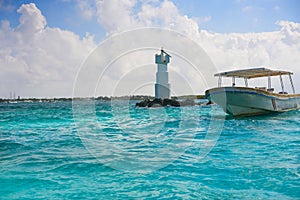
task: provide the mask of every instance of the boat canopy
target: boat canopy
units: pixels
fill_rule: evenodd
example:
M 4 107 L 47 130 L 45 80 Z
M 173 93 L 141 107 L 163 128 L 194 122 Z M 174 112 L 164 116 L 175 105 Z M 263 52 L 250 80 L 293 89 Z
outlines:
M 294 73 L 286 71 L 272 70 L 265 68 L 254 68 L 252 69 L 237 70 L 225 72 L 215 74 L 214 76 L 231 77 L 244 78 L 248 79 L 253 78 L 263 77 L 276 76 L 287 75 L 291 75 Z

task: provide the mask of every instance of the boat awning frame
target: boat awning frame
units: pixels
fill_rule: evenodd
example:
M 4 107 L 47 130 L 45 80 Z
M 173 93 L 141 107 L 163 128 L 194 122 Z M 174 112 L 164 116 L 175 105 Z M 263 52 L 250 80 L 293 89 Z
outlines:
M 230 77 L 243 78 L 249 79 L 254 78 L 264 77 L 275 76 L 287 75 L 291 75 L 294 73 L 286 71 L 272 70 L 265 68 L 254 68 L 252 69 L 236 70 L 225 72 L 215 74 L 214 76 Z

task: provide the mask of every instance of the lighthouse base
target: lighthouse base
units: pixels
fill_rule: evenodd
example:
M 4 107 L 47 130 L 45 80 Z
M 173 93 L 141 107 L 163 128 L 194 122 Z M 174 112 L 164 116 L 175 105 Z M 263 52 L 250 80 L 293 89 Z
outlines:
M 155 86 L 155 98 L 160 99 L 169 99 L 170 97 L 170 84 L 164 84 L 164 85 L 156 83 Z

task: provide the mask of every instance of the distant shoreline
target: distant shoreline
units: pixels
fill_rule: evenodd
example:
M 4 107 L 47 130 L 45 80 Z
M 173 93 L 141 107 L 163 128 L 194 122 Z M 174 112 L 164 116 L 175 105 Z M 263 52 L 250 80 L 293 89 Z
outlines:
M 127 96 L 111 97 L 104 96 L 94 97 L 84 97 L 64 98 L 60 97 L 54 98 L 26 98 L 8 99 L 0 98 L 0 103 L 21 102 L 47 102 L 66 101 L 71 101 L 74 99 L 90 99 L 107 101 L 114 100 L 139 100 L 150 99 L 154 99 L 154 96 L 142 95 L 137 95 L 129 96 L 125 95 Z M 185 95 L 181 96 L 173 96 L 170 98 L 175 99 L 205 99 L 205 95 Z

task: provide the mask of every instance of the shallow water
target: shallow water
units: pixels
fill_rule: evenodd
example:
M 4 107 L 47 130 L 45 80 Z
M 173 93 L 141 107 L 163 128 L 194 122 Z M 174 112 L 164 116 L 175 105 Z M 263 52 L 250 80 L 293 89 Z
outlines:
M 159 108 L 151 109 L 134 107 L 134 102 L 104 102 L 96 101 L 93 113 L 88 113 L 89 109 L 82 105 L 74 112 L 71 101 L 50 103 L 32 103 L 0 104 L 0 199 L 27 199 L 38 198 L 42 199 L 103 198 L 113 199 L 118 198 L 146 198 L 238 199 L 300 199 L 300 111 L 292 111 L 281 114 L 237 119 L 226 118 L 219 106 L 208 106 L 177 108 Z

